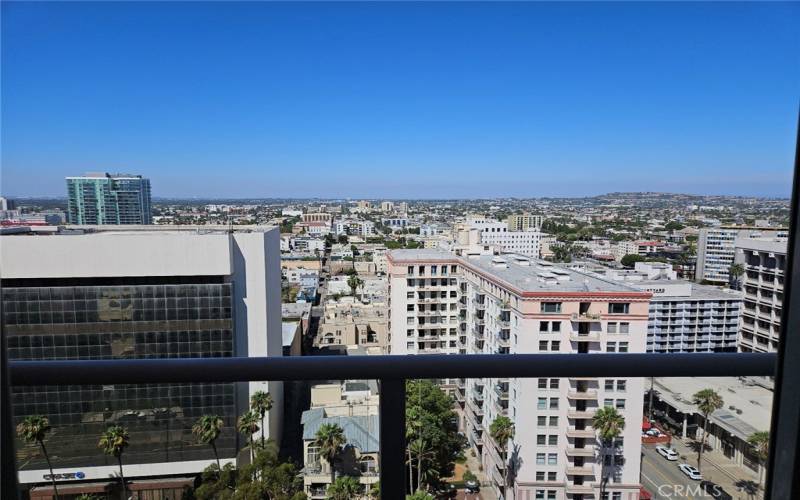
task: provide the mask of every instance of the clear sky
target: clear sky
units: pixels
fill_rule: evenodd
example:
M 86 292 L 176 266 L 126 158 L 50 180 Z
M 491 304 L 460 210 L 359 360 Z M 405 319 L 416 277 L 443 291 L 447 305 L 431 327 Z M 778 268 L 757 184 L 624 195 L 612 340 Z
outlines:
M 36 3 L 2 2 L 2 193 L 15 196 L 65 195 L 64 177 L 90 171 L 122 171 L 151 177 L 154 196 L 209 197 L 409 197 L 582 196 L 614 191 L 652 191 L 789 196 L 800 92 L 800 3 L 733 4 L 349 3 Z

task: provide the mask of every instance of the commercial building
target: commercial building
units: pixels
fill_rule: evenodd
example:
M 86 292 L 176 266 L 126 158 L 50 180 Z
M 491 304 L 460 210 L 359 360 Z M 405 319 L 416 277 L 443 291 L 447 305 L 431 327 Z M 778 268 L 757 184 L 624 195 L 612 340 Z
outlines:
M 740 352 L 776 352 L 780 341 L 780 327 L 784 294 L 783 293 L 786 266 L 787 238 L 759 238 L 737 237 L 734 243 L 735 249 L 735 262 L 743 265 L 744 273 L 740 278 L 744 295 L 744 305 L 738 342 Z
M 540 246 L 542 234 L 537 228 L 530 228 L 524 231 L 510 231 L 507 224 L 497 221 L 482 218 L 470 217 L 466 223 L 467 228 L 478 230 L 481 244 L 493 246 L 497 249 L 507 253 L 514 253 L 537 258 L 540 256 Z M 463 231 L 467 229 L 462 226 L 458 231 Z
M 388 213 L 393 212 L 395 207 L 393 202 L 389 201 L 384 201 L 380 203 L 380 210 L 385 213 Z
M 282 355 L 278 228 L 264 228 L 229 231 L 227 227 L 211 226 L 182 227 L 120 226 L 99 228 L 80 234 L 41 236 L 0 236 L 2 276 L 3 321 L 10 360 L 60 360 L 249 357 Z M 64 475 L 63 482 L 113 481 L 118 467 L 115 458 L 107 456 L 96 446 L 100 435 L 109 425 L 120 424 L 130 432 L 130 445 L 125 451 L 125 475 L 133 481 L 147 477 L 155 490 L 175 479 L 193 476 L 215 461 L 210 446 L 197 443 L 190 430 L 200 415 L 220 414 L 225 423 L 216 445 L 222 463 L 237 461 L 241 440 L 235 429 L 236 418 L 247 409 L 250 394 L 258 390 L 270 391 L 275 403 L 267 418 L 265 436 L 280 439 L 283 398 L 280 382 L 234 383 L 225 383 L 58 386 L 39 386 L 13 389 L 11 401 L 15 424 L 31 414 L 47 416 L 53 428 L 46 442 L 55 473 Z M 46 483 L 47 465 L 38 448 L 18 443 L 21 484 Z
M 735 240 L 739 238 L 764 237 L 771 238 L 788 236 L 788 231 L 784 229 L 771 229 L 759 227 L 736 227 L 727 227 L 701 228 L 698 237 L 696 273 L 696 280 L 724 284 L 729 283 L 729 269 L 734 262 L 735 252 Z
M 595 275 L 571 270 L 520 255 L 455 254 L 436 250 L 396 250 L 389 252 L 391 354 L 462 353 L 568 353 L 645 352 L 650 293 Z M 443 380 L 443 384 L 463 406 L 464 431 L 496 493 L 503 494 L 505 478 L 512 477 L 511 491 L 505 492 L 505 498 L 574 498 L 599 497 L 602 463 L 606 462 L 606 490 L 611 498 L 638 498 L 640 463 L 640 426 L 628 424 L 613 446 L 600 448 L 591 422 L 595 411 L 602 406 L 614 406 L 630 424 L 642 421 L 643 380 L 635 378 L 596 379 L 575 377 L 562 379 L 513 379 L 503 378 Z M 513 451 L 508 464 L 502 460 L 501 443 L 496 443 L 487 431 L 496 417 L 506 415 L 516 423 L 516 435 L 507 447 Z
M 508 216 L 506 223 L 509 231 L 526 231 L 532 228 L 538 230 L 541 228 L 543 220 L 543 215 L 533 215 L 526 213 L 522 214 L 515 214 Z
M 301 215 L 301 221 L 304 223 L 323 223 L 330 224 L 332 219 L 332 215 L 328 213 L 306 213 Z
M 99 173 L 90 175 L 66 178 L 68 201 L 67 217 L 70 224 L 87 225 L 152 224 L 150 180 L 138 175 Z
M 664 243 L 659 241 L 621 241 L 611 248 L 611 252 L 617 261 L 620 261 L 624 256 L 629 254 L 643 256 L 648 256 L 659 253 L 664 247 Z
M 342 383 L 322 384 L 311 387 L 311 408 L 302 414 L 304 467 L 302 471 L 302 476 L 305 493 L 312 499 L 327 499 L 327 489 L 331 482 L 331 467 L 335 468 L 337 477 L 343 475 L 354 477 L 359 482 L 360 490 L 354 500 L 366 500 L 373 498 L 370 494 L 372 488 L 379 479 L 378 456 L 379 450 L 378 390 L 375 381 L 346 381 Z M 346 442 L 343 453 L 338 457 L 334 464 L 329 463 L 321 453 L 315 441 L 317 431 L 323 424 L 335 424 L 343 429 Z
M 634 270 L 608 270 L 604 272 L 608 278 L 625 283 L 636 288 L 653 294 L 649 309 L 647 337 L 647 352 L 736 352 L 742 301 L 741 295 L 736 291 L 708 285 L 702 285 L 679 279 L 670 265 L 656 262 L 636 262 Z M 621 323 L 613 328 L 627 329 L 628 325 Z

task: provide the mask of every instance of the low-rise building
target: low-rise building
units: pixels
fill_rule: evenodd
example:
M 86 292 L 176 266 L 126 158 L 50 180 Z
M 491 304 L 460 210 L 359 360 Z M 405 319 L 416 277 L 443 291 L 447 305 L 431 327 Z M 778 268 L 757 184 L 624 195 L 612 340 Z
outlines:
M 314 340 L 314 347 L 346 346 L 351 347 L 378 348 L 382 354 L 387 352 L 389 343 L 388 332 L 388 317 L 385 303 L 374 303 L 364 304 L 356 301 L 351 297 L 344 297 L 337 301 L 328 301 L 325 305 L 317 336 Z

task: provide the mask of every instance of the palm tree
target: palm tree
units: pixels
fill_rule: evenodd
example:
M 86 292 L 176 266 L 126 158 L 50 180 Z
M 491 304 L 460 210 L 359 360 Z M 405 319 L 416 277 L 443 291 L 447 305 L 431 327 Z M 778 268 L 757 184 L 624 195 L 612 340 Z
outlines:
M 239 417 L 237 424 L 238 433 L 245 434 L 250 450 L 250 458 L 252 463 L 254 459 L 254 447 L 253 434 L 259 431 L 259 427 L 258 423 L 259 419 L 259 415 L 253 411 L 249 411 Z
M 509 475 L 507 459 L 508 446 L 508 442 L 514 438 L 515 430 L 514 424 L 509 417 L 500 415 L 496 417 L 491 423 L 489 428 L 490 434 L 495 443 L 501 448 L 504 467 L 506 468 L 504 476 L 504 497 L 505 492 L 508 488 L 508 479 Z
M 606 481 L 605 472 L 605 461 L 606 449 L 609 445 L 613 448 L 616 439 L 624 429 L 625 425 L 625 418 L 613 407 L 606 406 L 597 410 L 593 418 L 592 425 L 598 434 L 598 438 L 601 444 L 601 455 L 600 453 L 601 468 L 600 496 L 603 496 Z
M 224 420 L 218 415 L 204 415 L 198 419 L 191 430 L 201 444 L 208 444 L 212 447 L 218 467 L 218 471 L 221 475 L 222 470 L 215 441 L 219 436 L 224 425 Z
M 123 472 L 122 457 L 125 448 L 129 446 L 129 435 L 127 429 L 119 425 L 115 425 L 107 428 L 105 432 L 102 434 L 98 443 L 98 447 L 102 448 L 105 454 L 113 456 L 117 458 L 119 466 L 120 479 L 122 486 L 122 497 L 125 499 L 127 491 Z
M 735 263 L 730 266 L 729 271 L 729 275 L 731 279 L 731 288 L 740 289 L 740 277 L 744 274 L 745 270 L 743 265 L 739 263 Z
M 328 487 L 326 493 L 326 500 L 350 500 L 359 496 L 361 488 L 358 480 L 350 476 L 344 476 L 339 478 Z
M 379 500 L 381 496 L 380 489 L 380 482 L 378 481 L 372 485 L 369 491 L 369 498 L 373 500 Z
M 769 447 L 770 435 L 769 431 L 757 431 L 748 437 L 747 441 L 754 449 L 758 458 L 762 465 L 759 469 L 759 484 L 763 483 L 763 475 L 764 469 L 769 453 Z
M 269 392 L 262 391 L 258 391 L 251 395 L 251 399 L 250 402 L 252 409 L 260 415 L 261 427 L 261 446 L 264 447 L 265 443 L 265 430 L 264 421 L 266 413 L 272 409 L 273 404 L 273 400 Z
M 18 436 L 26 442 L 31 444 L 35 443 L 39 445 L 41 449 L 48 466 L 53 487 L 55 499 L 58 499 L 58 492 L 51 462 L 45 446 L 44 441 L 51 428 L 47 417 L 41 415 L 27 416 L 23 421 L 18 424 L 16 430 Z
M 321 425 L 318 429 L 315 436 L 314 445 L 318 447 L 321 455 L 325 457 L 330 466 L 331 478 L 331 483 L 335 483 L 335 471 L 334 464 L 337 457 L 346 443 L 346 439 L 344 435 L 344 430 L 339 425 L 327 423 Z
M 413 457 L 416 456 L 417 466 L 417 488 L 418 490 L 422 488 L 423 476 L 423 462 L 432 458 L 435 454 L 427 442 L 420 437 L 410 442 L 408 446 L 409 460 L 409 466 L 410 470 L 413 470 Z M 425 468 L 430 469 L 431 467 Z
M 693 395 L 692 402 L 703 415 L 703 435 L 698 450 L 697 469 L 701 471 L 701 460 L 707 436 L 707 426 L 710 414 L 723 407 L 724 402 L 721 396 L 712 389 L 707 388 L 699 391 Z
M 357 289 L 363 285 L 363 282 L 355 273 L 348 278 L 347 283 L 351 289 L 351 293 L 354 297 Z

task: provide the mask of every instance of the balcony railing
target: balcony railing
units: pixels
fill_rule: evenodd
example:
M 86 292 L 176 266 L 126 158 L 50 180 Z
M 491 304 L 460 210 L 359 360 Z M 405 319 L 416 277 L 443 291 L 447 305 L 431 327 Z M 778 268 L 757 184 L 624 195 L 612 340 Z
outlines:
M 604 353 L 596 354 L 438 355 L 420 356 L 346 356 L 239 358 L 213 358 L 65 361 L 15 361 L 10 363 L 10 384 L 14 386 L 108 384 L 191 383 L 311 380 L 328 379 L 334 373 L 338 379 L 378 379 L 380 384 L 380 462 L 382 499 L 392 500 L 404 498 L 404 474 L 398 474 L 405 468 L 405 379 L 514 378 L 650 377 L 719 376 L 773 376 L 777 356 L 773 354 L 739 353 L 671 354 Z M 569 448 L 565 451 L 568 456 L 593 456 L 594 448 Z M 14 481 L 7 481 L 4 473 L 4 499 L 16 496 Z M 4 412 L 4 425 L 9 423 Z

